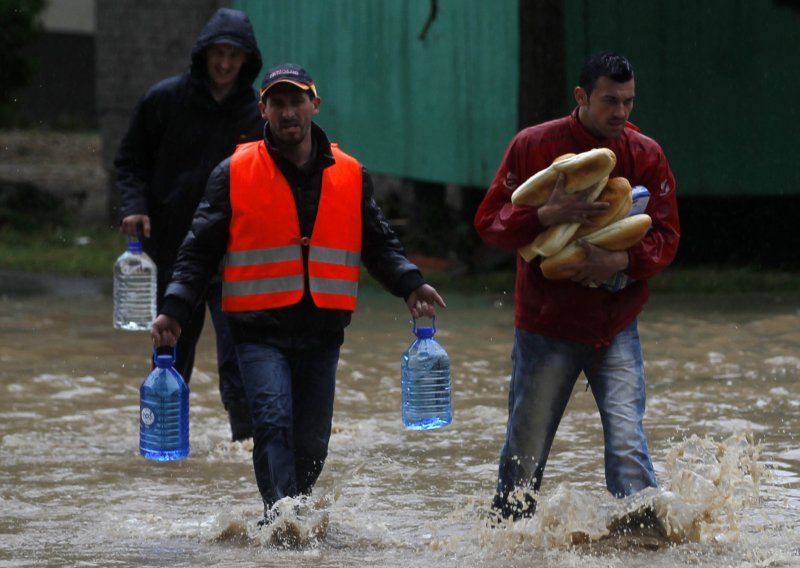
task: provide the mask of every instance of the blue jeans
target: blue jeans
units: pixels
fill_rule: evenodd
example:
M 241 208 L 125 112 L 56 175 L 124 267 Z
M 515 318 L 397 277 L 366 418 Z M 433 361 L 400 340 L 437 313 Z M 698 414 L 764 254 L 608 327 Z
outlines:
M 516 329 L 512 358 L 513 367 L 509 396 L 509 414 L 506 438 L 500 457 L 498 488 L 494 506 L 507 511 L 508 496 L 517 489 L 537 492 L 541 484 L 544 468 L 558 427 L 580 372 L 585 373 L 599 410 L 604 434 L 606 486 L 615 497 L 626 496 L 657 484 L 642 424 L 645 408 L 644 367 L 636 320 L 614 338 L 609 348 L 601 348 L 539 335 Z M 535 508 L 535 502 L 528 496 L 528 505 Z
M 330 346 L 302 337 L 287 335 L 285 345 L 279 346 L 257 343 L 237 344 L 237 353 L 252 417 L 254 446 L 253 459 L 256 481 L 266 509 L 282 498 L 309 494 L 322 470 L 327 455 L 332 423 L 336 370 L 339 357 L 339 346 Z

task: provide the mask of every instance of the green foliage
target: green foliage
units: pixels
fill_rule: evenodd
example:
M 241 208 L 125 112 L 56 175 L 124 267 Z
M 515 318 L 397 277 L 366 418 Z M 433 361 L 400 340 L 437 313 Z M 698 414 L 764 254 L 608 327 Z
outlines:
M 49 231 L 38 231 L 34 233 L 21 233 L 9 228 L 0 229 L 0 269 L 21 271 L 50 273 L 77 276 L 87 276 L 110 277 L 112 268 L 115 261 L 125 248 L 126 239 L 118 232 L 110 229 L 94 228 L 84 229 L 60 227 Z
M 0 33 L 0 124 L 6 124 L 10 119 L 12 112 L 13 91 L 17 88 L 25 85 L 31 73 L 31 62 L 24 57 L 22 52 L 23 48 L 33 40 L 38 32 L 38 26 L 35 20 L 45 5 L 45 0 L 0 0 L 0 22 L 2 22 L 2 33 Z
M 0 183 L 0 269 L 88 276 L 108 276 L 116 258 L 124 248 L 126 239 L 117 231 L 102 227 L 84 227 L 76 223 L 77 216 L 63 199 L 27 183 L 7 184 Z

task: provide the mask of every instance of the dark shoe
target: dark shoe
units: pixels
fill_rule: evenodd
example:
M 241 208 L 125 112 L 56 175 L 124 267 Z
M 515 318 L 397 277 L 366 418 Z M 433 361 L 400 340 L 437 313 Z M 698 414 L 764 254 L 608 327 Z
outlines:
M 305 512 L 305 508 L 300 501 L 290 497 L 286 497 L 271 505 L 264 503 L 264 515 L 262 519 L 258 521 L 257 526 L 260 529 L 273 523 L 283 514 L 287 519 L 298 518 Z M 290 505 L 289 507 L 285 506 L 287 501 Z
M 645 506 L 625 514 L 613 520 L 608 526 L 610 536 L 626 542 L 630 545 L 654 550 L 659 548 L 667 540 L 667 533 L 663 525 L 658 518 L 656 512 L 652 506 Z
M 264 514 L 262 518 L 257 523 L 257 528 L 260 530 L 265 527 L 267 527 L 274 523 L 279 516 L 280 512 L 277 507 L 267 507 L 265 504 Z
M 660 529 L 661 525 L 653 507 L 648 506 L 643 507 L 629 512 L 613 520 L 608 527 L 612 533 L 622 533 L 636 531 L 650 531 L 654 529 Z
M 238 402 L 227 405 L 227 410 L 231 429 L 232 441 L 242 441 L 253 437 L 251 416 L 248 403 L 244 402 Z
M 515 522 L 525 518 L 532 518 L 536 510 L 536 501 L 534 497 L 528 493 L 524 493 L 519 497 L 496 494 L 491 505 L 491 514 L 494 520 L 490 519 L 490 524 L 494 527 L 498 526 L 505 520 L 510 520 Z
M 276 514 L 272 514 L 268 512 L 264 514 L 264 517 L 257 522 L 257 528 L 260 530 L 266 526 L 268 526 L 274 521 L 277 516 Z

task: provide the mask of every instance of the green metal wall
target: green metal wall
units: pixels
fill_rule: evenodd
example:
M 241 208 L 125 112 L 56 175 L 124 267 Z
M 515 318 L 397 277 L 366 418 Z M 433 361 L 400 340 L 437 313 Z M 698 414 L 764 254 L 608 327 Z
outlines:
M 233 0 L 233 6 L 245 10 L 253 21 L 267 66 L 291 60 L 305 65 L 317 81 L 323 102 L 319 122 L 333 138 L 374 172 L 416 179 L 482 187 L 489 183 L 506 145 L 516 130 L 519 56 L 518 0 L 438 0 L 438 13 L 424 40 L 419 37 L 431 12 L 432 0 Z M 680 196 L 800 195 L 800 171 L 789 157 L 797 139 L 800 44 L 794 37 L 800 30 L 800 13 L 774 0 L 563 0 L 564 12 L 564 25 L 567 78 L 565 108 L 573 107 L 572 92 L 582 60 L 594 50 L 609 49 L 627 54 L 637 70 L 637 99 L 632 120 L 663 145 L 676 175 Z
M 438 11 L 424 39 L 419 38 L 431 11 L 432 0 L 234 0 L 233 7 L 246 11 L 256 29 L 266 68 L 282 62 L 299 62 L 314 76 L 323 102 L 318 122 L 344 150 L 356 156 L 373 172 L 422 180 L 485 187 L 493 175 L 507 143 L 516 129 L 518 70 L 517 0 L 437 0 Z
M 676 176 L 680 196 L 800 195 L 800 169 L 794 156 L 798 144 L 800 68 L 800 13 L 772 0 L 565 0 L 565 18 L 568 85 L 576 84 L 579 67 L 587 54 L 604 48 L 624 53 L 635 63 L 637 95 L 632 121 L 663 145 Z

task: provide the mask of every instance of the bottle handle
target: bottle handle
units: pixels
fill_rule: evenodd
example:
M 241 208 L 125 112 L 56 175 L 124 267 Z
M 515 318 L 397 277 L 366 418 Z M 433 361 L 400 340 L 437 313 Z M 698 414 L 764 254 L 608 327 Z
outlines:
M 416 335 L 417 327 L 416 318 L 412 318 L 412 332 L 415 336 Z M 432 327 L 434 335 L 436 331 L 435 319 L 435 316 L 432 316 Z
M 168 349 L 171 351 L 171 355 L 174 363 L 177 358 L 177 346 L 154 346 L 153 349 L 153 357 L 152 355 L 153 364 L 155 364 L 156 359 L 159 354 L 158 350 L 162 350 L 162 354 L 170 354 L 168 353 L 163 352 Z

